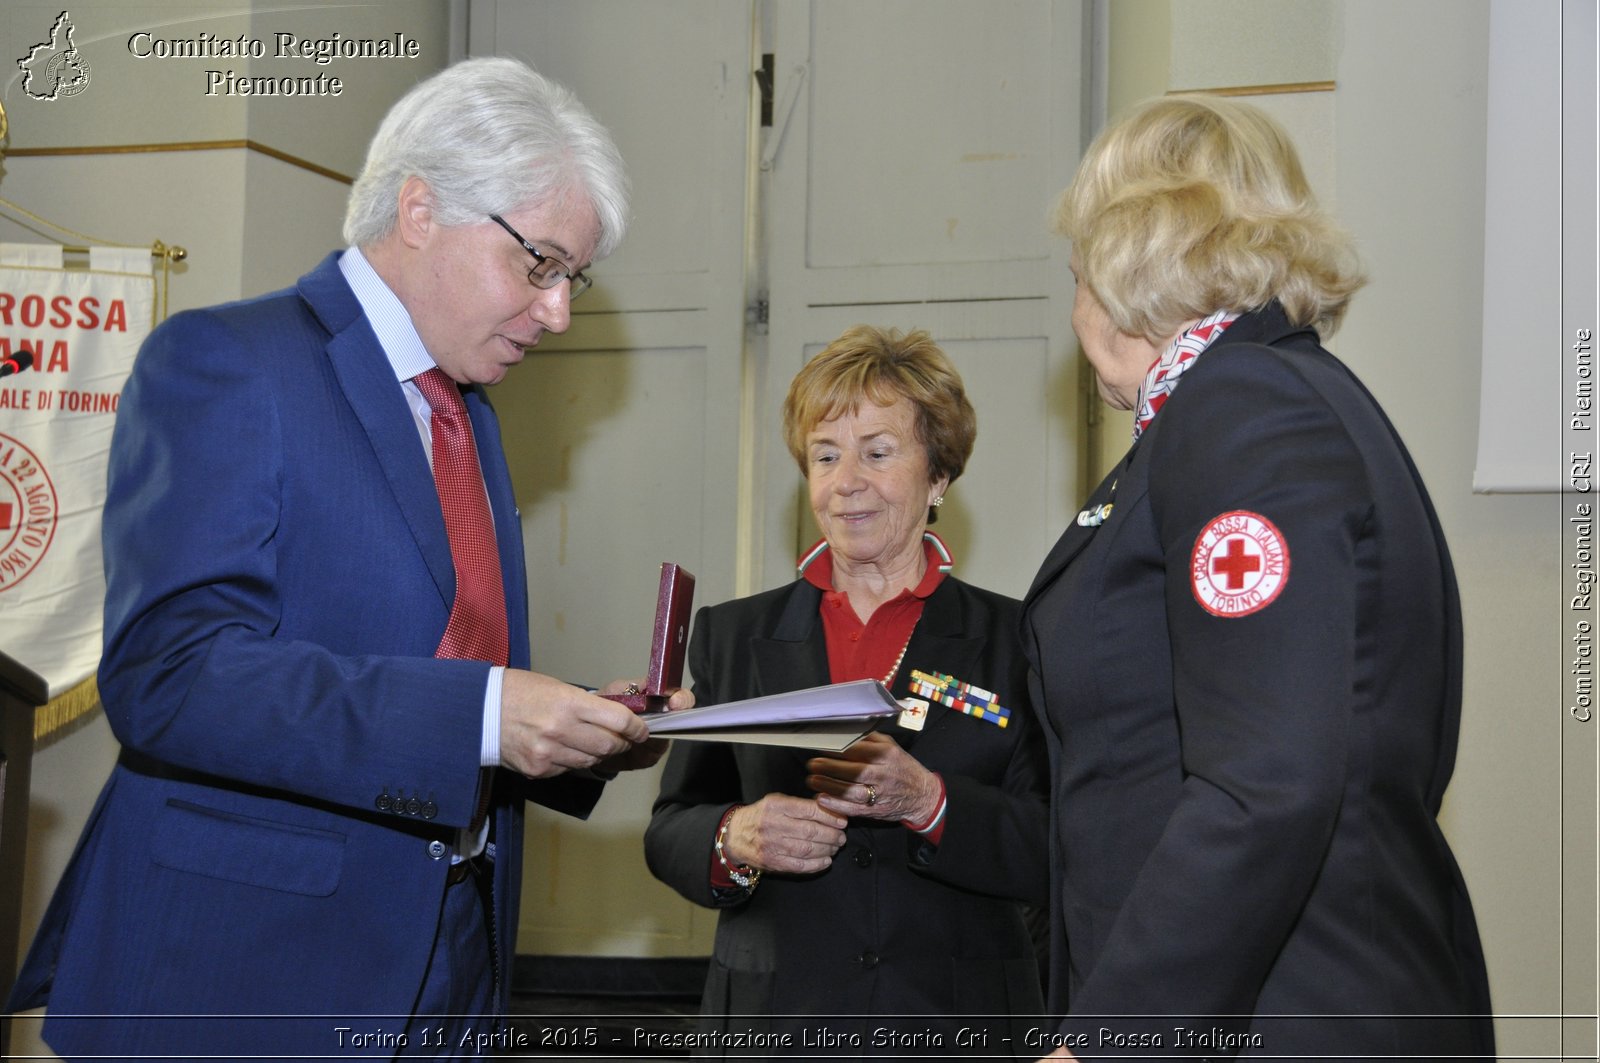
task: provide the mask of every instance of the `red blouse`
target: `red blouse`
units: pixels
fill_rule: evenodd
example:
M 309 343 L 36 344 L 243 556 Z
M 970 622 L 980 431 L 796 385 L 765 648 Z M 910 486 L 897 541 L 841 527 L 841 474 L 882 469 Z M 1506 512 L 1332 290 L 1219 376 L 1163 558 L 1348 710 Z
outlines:
M 847 593 L 833 590 L 833 557 L 824 540 L 811 548 L 798 564 L 801 577 L 823 591 L 820 609 L 826 642 L 831 684 L 873 678 L 891 686 L 901 657 L 928 598 L 952 566 L 948 550 L 936 534 L 925 532 L 923 544 L 927 567 L 921 583 L 879 606 L 864 623 L 851 607 Z

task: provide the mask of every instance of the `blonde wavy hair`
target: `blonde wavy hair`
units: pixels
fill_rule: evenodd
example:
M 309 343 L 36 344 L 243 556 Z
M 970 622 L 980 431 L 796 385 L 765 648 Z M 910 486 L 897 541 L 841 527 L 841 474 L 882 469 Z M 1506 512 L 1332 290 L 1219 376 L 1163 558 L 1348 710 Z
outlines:
M 1118 330 L 1159 343 L 1170 339 L 1185 323 L 1218 310 L 1246 312 L 1278 299 L 1293 324 L 1314 326 L 1325 336 L 1336 330 L 1354 292 L 1365 283 L 1350 237 L 1318 206 L 1285 130 L 1257 108 L 1225 97 L 1178 95 L 1148 101 L 1096 137 L 1071 184 L 1060 196 L 1053 217 L 1055 231 L 1072 239 L 1078 283 L 1088 285 Z

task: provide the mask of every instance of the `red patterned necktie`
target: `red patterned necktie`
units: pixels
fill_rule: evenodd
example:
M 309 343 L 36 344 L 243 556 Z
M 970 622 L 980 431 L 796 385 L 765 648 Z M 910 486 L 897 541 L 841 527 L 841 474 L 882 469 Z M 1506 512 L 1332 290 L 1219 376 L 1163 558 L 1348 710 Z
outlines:
M 479 660 L 503 666 L 507 664 L 509 639 L 504 591 L 495 535 L 478 457 L 464 403 L 457 385 L 437 367 L 414 378 L 432 410 L 433 475 L 443 511 L 457 581 L 456 594 L 447 627 L 434 656 Z
M 441 503 L 456 575 L 456 594 L 445 632 L 435 653 L 436 658 L 474 659 L 504 666 L 508 664 L 509 635 L 504 590 L 493 523 L 467 411 L 458 386 L 437 366 L 414 379 L 431 408 L 432 465 L 435 483 Z M 477 832 L 487 812 L 492 773 L 486 769 L 480 781 L 479 801 L 469 830 Z

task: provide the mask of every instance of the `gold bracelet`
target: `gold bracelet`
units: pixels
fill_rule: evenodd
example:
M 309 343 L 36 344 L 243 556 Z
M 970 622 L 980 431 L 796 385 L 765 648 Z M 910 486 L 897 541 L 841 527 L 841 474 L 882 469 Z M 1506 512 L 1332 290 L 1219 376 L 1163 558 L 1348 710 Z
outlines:
M 714 845 L 718 859 L 734 883 L 747 891 L 753 891 L 760 880 L 762 874 L 761 870 L 752 868 L 744 864 L 734 865 L 729 863 L 724 853 L 724 840 L 731 824 L 732 809 L 724 818 L 716 837 Z

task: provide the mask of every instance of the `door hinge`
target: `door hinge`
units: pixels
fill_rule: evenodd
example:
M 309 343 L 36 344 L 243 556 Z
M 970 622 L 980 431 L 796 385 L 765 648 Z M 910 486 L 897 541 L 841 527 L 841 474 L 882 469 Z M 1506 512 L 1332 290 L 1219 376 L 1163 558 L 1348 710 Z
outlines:
M 792 115 L 809 71 L 809 62 L 803 62 L 792 69 L 785 88 L 785 98 L 773 111 L 772 124 L 765 136 L 765 143 L 758 166 L 763 173 L 773 171 L 776 157 L 784 137 L 784 133 Z
M 763 53 L 761 67 L 753 72 L 760 94 L 760 127 L 765 128 L 771 127 L 773 120 L 773 96 L 775 57 L 773 53 Z

